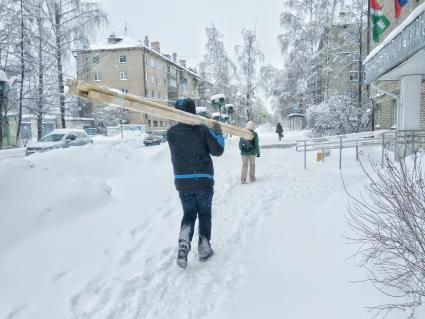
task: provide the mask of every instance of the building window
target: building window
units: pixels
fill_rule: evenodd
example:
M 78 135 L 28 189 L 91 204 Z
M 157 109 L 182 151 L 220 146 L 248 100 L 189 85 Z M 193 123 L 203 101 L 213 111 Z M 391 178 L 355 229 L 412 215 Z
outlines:
M 120 90 L 124 93 L 128 93 L 128 89 L 127 88 L 123 88 Z
M 155 98 L 155 93 L 152 89 L 151 93 L 151 97 L 154 98 Z
M 92 60 L 93 62 L 93 64 L 97 64 L 101 61 L 100 60 L 99 56 L 94 56 Z
M 163 81 L 163 85 L 166 86 L 167 84 L 167 82 L 165 78 Z
M 158 98 L 161 99 L 161 94 L 162 93 L 158 92 Z
M 159 121 L 155 120 L 154 119 L 153 124 L 154 127 L 158 127 L 158 122 Z
M 397 124 L 397 100 L 393 100 L 392 115 L 392 127 L 395 128 L 396 128 Z
M 148 81 L 149 79 L 149 75 L 146 71 L 145 73 L 145 81 Z
M 120 55 L 119 58 L 119 63 L 123 64 L 126 63 L 127 63 L 126 55 Z
M 152 124 L 151 120 L 148 120 L 148 127 L 151 127 L 151 122 Z
M 149 65 L 149 60 L 148 56 L 145 56 L 145 64 L 148 65 Z
M 120 80 L 128 80 L 127 73 L 128 72 L 120 72 Z
M 101 78 L 100 73 L 96 72 L 94 75 L 94 81 L 101 81 Z
M 381 105 L 379 104 L 376 105 L 375 116 L 375 127 L 380 128 L 381 126 L 381 113 L 382 115 L 381 109 Z
M 352 81 L 359 81 L 359 72 L 357 71 L 350 71 L 349 76 L 349 80 Z
M 169 82 L 169 86 L 173 88 L 176 88 L 177 86 L 177 81 L 174 79 L 170 79 Z

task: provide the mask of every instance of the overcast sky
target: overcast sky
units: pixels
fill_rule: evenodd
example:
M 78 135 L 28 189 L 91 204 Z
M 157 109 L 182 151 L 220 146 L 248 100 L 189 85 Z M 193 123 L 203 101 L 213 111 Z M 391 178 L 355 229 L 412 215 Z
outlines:
M 277 37 L 280 32 L 279 17 L 282 7 L 283 0 L 161 0 L 98 0 L 109 17 L 110 23 L 105 33 L 115 32 L 117 34 L 122 34 L 126 22 L 128 30 L 127 35 L 137 40 L 143 40 L 145 35 L 149 36 L 150 41 L 160 41 L 162 51 L 166 53 L 178 52 L 178 59 L 187 59 L 189 66 L 196 66 L 202 59 L 206 40 L 205 31 L 206 26 L 213 23 L 224 36 L 225 45 L 229 55 L 233 58 L 234 54 L 234 46 L 241 42 L 241 32 L 243 28 L 256 29 L 259 44 L 265 55 L 265 64 L 270 63 L 278 67 L 282 66 L 283 62 L 280 53 Z

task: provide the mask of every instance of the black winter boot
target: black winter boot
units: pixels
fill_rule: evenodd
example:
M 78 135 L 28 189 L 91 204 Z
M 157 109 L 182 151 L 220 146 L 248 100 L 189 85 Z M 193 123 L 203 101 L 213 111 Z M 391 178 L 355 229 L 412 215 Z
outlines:
M 191 250 L 190 243 L 184 240 L 179 240 L 179 246 L 177 258 L 177 262 L 178 266 L 184 269 L 187 267 L 187 257 L 190 250 L 190 248 Z
M 205 237 L 201 236 L 199 237 L 198 248 L 199 260 L 202 262 L 204 262 L 208 260 L 214 253 L 211 247 L 209 242 Z

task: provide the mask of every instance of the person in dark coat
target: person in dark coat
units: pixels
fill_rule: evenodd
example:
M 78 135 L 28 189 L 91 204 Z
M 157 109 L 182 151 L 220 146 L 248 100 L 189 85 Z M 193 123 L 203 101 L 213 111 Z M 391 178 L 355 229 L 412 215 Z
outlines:
M 214 169 L 211 156 L 222 156 L 225 145 L 220 124 L 215 122 L 212 130 L 204 125 L 191 125 L 179 123 L 168 129 L 167 136 L 175 178 L 174 182 L 180 198 L 184 214 L 181 223 L 177 263 L 182 269 L 187 267 L 187 256 L 191 248 L 191 242 L 194 232 L 195 220 L 199 218 L 199 232 L 198 251 L 200 261 L 205 261 L 214 254 L 210 244 L 211 236 L 211 215 L 214 180 Z M 193 99 L 182 98 L 176 101 L 176 109 L 191 113 L 196 114 L 196 108 Z
M 277 124 L 276 131 L 277 135 L 278 134 L 279 140 L 280 142 L 283 136 L 283 129 L 281 124 L 280 123 L 279 121 Z

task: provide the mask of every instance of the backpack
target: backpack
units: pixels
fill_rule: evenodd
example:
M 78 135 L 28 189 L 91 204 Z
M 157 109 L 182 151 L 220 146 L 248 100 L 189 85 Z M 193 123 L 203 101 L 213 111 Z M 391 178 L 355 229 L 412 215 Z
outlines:
M 239 145 L 241 151 L 246 152 L 250 152 L 254 147 L 254 139 L 252 140 L 245 139 L 241 138 Z

